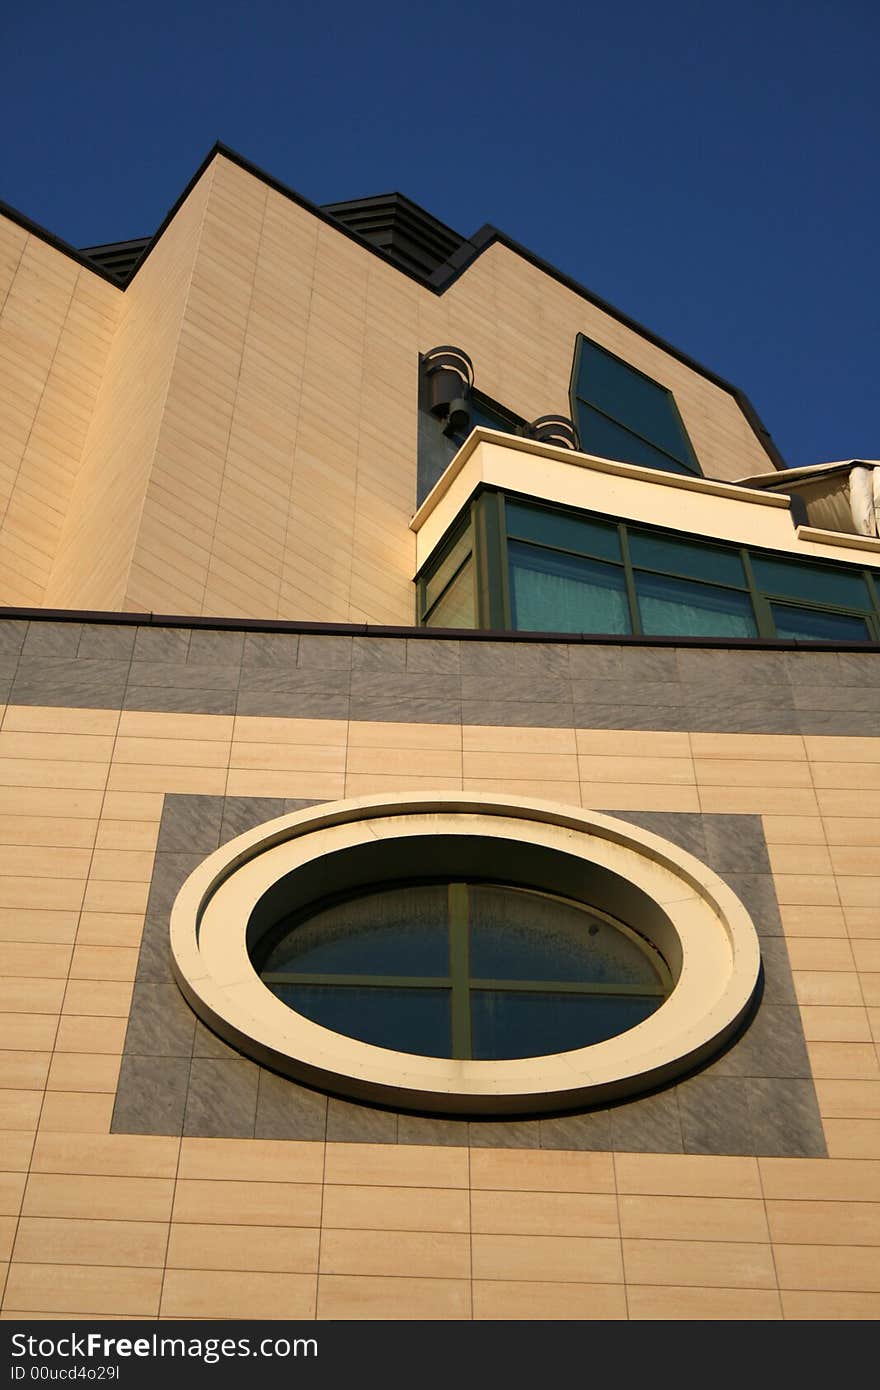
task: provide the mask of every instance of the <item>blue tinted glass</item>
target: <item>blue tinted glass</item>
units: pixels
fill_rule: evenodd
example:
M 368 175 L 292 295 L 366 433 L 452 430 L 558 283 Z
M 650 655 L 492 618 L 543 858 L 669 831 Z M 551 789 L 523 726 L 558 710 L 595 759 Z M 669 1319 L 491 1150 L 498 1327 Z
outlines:
M 450 994 L 448 990 L 438 989 L 308 985 L 269 985 L 283 1002 L 312 1021 L 336 1032 L 381 1047 L 428 1056 L 447 1057 L 451 1054 Z
M 671 395 L 667 390 L 594 344 L 581 338 L 581 352 L 576 395 L 683 462 L 691 462 L 692 454 Z
M 648 635 L 679 636 L 753 637 L 758 634 L 750 600 L 747 594 L 663 576 L 637 573 L 635 577 L 643 630 Z
M 578 399 L 578 429 L 583 452 L 606 458 L 639 465 L 663 471 L 693 474 L 697 471 L 695 467 L 688 467 L 681 461 L 633 434 L 623 426 L 604 416 Z
M 539 993 L 528 991 L 493 991 L 473 990 L 471 996 L 472 1032 L 472 1054 L 475 1059 L 486 1060 L 547 1055 L 583 1047 L 608 1039 L 635 1026 L 653 1013 L 663 1002 L 662 998 L 653 997 Z
M 473 577 L 473 562 L 469 559 L 435 605 L 430 614 L 425 620 L 425 625 L 430 627 L 471 628 L 476 627 L 476 608 Z
M 604 919 L 569 901 L 506 886 L 485 884 L 470 887 L 471 974 L 474 979 L 548 981 L 637 985 L 649 990 L 661 988 L 660 977 L 651 957 L 634 939 Z
M 619 535 L 616 525 L 596 521 L 573 514 L 527 506 L 506 499 L 505 514 L 508 535 L 513 538 L 546 544 L 564 550 L 614 561 L 621 561 Z
M 630 632 L 629 611 L 622 568 L 587 559 L 555 553 L 515 542 L 509 542 L 511 607 L 513 628 L 522 631 L 612 633 Z
M 634 566 L 686 575 L 695 578 L 743 587 L 746 583 L 740 556 L 735 550 L 711 546 L 644 532 L 629 531 L 630 555 Z
M 848 572 L 820 564 L 811 564 L 768 557 L 752 553 L 752 566 L 758 588 L 769 594 L 774 594 L 866 610 L 870 610 L 872 605 L 863 575 L 857 571 Z
M 831 613 L 780 604 L 772 603 L 771 608 L 775 624 L 777 637 L 786 639 L 823 640 L 870 640 L 870 632 L 864 619 L 849 615 Z
M 262 967 L 263 972 L 276 972 L 345 975 L 363 974 L 374 975 L 447 976 L 449 967 L 447 924 L 448 889 L 440 885 L 415 885 L 384 891 L 334 904 L 295 926 L 273 949 Z

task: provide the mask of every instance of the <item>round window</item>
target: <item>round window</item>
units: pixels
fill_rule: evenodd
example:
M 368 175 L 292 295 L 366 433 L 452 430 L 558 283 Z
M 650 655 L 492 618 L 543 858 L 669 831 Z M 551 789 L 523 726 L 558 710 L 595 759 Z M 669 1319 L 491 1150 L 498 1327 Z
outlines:
M 698 860 L 658 837 L 610 817 L 540 802 L 516 803 L 488 796 L 439 793 L 429 797 L 369 798 L 326 804 L 267 823 L 220 848 L 189 876 L 171 911 L 171 947 L 178 984 L 199 1016 L 233 1046 L 285 1075 L 339 1093 L 404 1108 L 475 1114 L 544 1112 L 604 1102 L 669 1081 L 710 1056 L 733 1034 L 749 1009 L 760 971 L 758 940 L 746 911 L 727 885 Z
M 260 940 L 251 957 L 262 980 L 286 1005 L 322 1026 L 375 1045 L 419 1055 L 465 1059 L 504 1059 L 551 1054 L 585 1047 L 625 1032 L 651 1015 L 672 991 L 671 971 L 655 946 L 612 917 L 573 900 L 509 884 L 415 882 L 342 898 L 301 914 L 288 914 Z

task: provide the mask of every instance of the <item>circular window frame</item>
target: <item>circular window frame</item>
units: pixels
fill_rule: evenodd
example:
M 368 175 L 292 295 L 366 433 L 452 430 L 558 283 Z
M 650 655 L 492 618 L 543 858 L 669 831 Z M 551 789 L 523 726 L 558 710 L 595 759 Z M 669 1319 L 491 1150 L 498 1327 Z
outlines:
M 360 798 L 324 804 L 265 823 L 226 844 L 199 865 L 180 890 L 171 912 L 170 939 L 175 978 L 192 1009 L 221 1037 L 242 1053 L 293 1079 L 343 1095 L 405 1109 L 463 1115 L 545 1113 L 604 1103 L 657 1087 L 696 1067 L 730 1040 L 750 1009 L 761 972 L 758 936 L 745 908 L 729 887 L 701 861 L 661 837 L 613 817 L 546 802 L 440 792 L 432 795 Z M 616 916 L 657 946 L 677 976 L 671 994 L 648 1019 L 611 1039 L 564 1053 L 501 1061 L 455 1060 L 398 1052 L 339 1034 L 305 1018 L 273 995 L 254 970 L 247 945 L 259 904 L 272 901 L 272 892 L 317 882 L 330 864 L 384 862 L 409 863 L 420 843 L 459 846 L 464 857 L 475 845 L 539 864 L 544 860 L 569 876 L 613 886 L 629 899 L 626 913 L 599 901 L 590 905 Z

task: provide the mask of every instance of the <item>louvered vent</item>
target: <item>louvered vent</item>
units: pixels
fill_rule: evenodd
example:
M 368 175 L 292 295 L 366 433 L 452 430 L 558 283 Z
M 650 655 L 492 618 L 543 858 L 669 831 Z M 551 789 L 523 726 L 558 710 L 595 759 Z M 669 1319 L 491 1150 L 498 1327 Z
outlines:
M 81 253 L 117 281 L 121 285 L 126 285 L 131 278 L 145 250 L 153 238 L 143 238 L 81 249 Z
M 395 193 L 323 206 L 322 211 L 328 213 L 365 240 L 386 252 L 403 268 L 424 277 L 429 276 L 449 259 L 464 243 L 465 239 L 402 195 Z

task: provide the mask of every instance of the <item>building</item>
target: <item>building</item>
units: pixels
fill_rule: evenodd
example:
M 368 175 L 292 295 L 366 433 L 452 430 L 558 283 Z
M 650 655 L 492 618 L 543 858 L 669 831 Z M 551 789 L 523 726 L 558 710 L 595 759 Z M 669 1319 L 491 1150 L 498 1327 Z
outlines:
M 491 228 L 466 241 L 399 195 L 317 208 L 218 146 L 150 240 L 78 252 L 7 208 L 2 220 L 3 516 L 0 528 L 2 841 L 3 1317 L 870 1318 L 880 1313 L 880 832 L 878 471 L 858 459 L 788 473 L 744 395 Z

